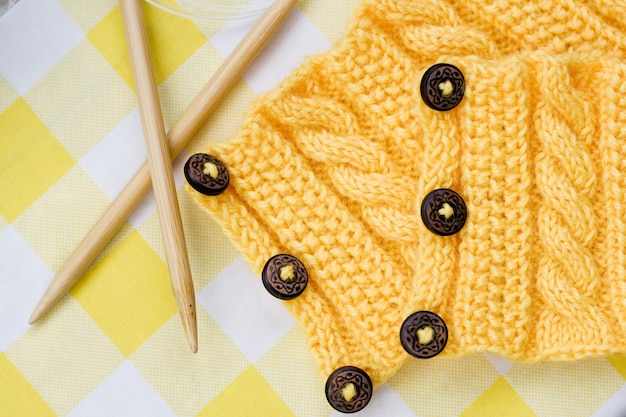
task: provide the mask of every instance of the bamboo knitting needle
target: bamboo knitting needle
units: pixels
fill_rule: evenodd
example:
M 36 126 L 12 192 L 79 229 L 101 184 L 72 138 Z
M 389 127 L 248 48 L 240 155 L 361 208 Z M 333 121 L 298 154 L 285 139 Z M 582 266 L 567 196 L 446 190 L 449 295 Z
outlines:
M 223 97 L 228 92 L 265 45 L 286 19 L 298 0 L 276 0 L 263 15 L 224 62 L 171 129 L 168 134 L 171 157 L 176 157 L 187 143 L 217 106 Z M 29 319 L 29 323 L 33 324 L 49 311 L 70 289 L 80 278 L 150 189 L 150 177 L 147 164 L 144 164 L 108 208 L 60 269 L 48 287 Z
M 192 352 L 197 352 L 198 346 L 195 292 L 191 272 L 173 174 L 160 102 L 150 55 L 141 2 L 143 0 L 120 0 L 122 14 L 139 108 L 147 150 L 148 162 L 169 272 L 173 291 L 187 339 Z

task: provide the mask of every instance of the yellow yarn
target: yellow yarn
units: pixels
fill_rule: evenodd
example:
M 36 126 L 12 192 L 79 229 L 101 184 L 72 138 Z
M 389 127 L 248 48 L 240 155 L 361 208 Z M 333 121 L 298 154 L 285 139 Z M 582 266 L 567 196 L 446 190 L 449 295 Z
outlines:
M 449 204 L 448 203 L 444 203 L 438 212 L 439 215 L 444 217 L 447 221 L 448 220 L 454 216 L 454 211 L 453 207 Z
M 210 177 L 214 179 L 218 177 L 219 173 L 218 168 L 215 164 L 208 162 L 204 164 L 203 168 L 203 172 L 205 175 L 209 175 Z
M 341 388 L 341 392 L 342 396 L 346 402 L 350 402 L 354 400 L 354 399 L 357 395 L 357 391 L 356 386 L 352 383 L 348 383 Z
M 220 224 L 259 276 L 266 261 L 275 254 L 288 253 L 302 260 L 309 273 L 309 285 L 300 297 L 284 303 L 302 326 L 324 376 L 347 364 L 365 369 L 377 386 L 393 375 L 408 357 L 397 337 L 403 320 L 417 310 L 432 310 L 445 320 L 450 336 L 442 357 L 489 351 L 518 360 L 571 359 L 626 351 L 626 7 L 622 1 L 560 0 L 363 0 L 346 35 L 330 51 L 309 58 L 276 89 L 264 95 L 252 106 L 237 137 L 229 142 L 211 142 L 204 151 L 223 161 L 232 178 L 228 190 L 218 197 L 191 194 Z M 420 218 L 420 203 L 431 190 L 448 187 L 458 192 L 467 203 L 468 219 L 460 233 L 446 238 L 432 234 Z M 453 64 L 463 72 L 466 86 L 463 100 L 455 109 L 441 113 L 426 106 L 420 95 L 420 77 L 437 62 Z M 442 216 L 452 216 L 451 208 L 442 207 Z
M 428 327 L 421 328 L 415 333 L 417 333 L 418 343 L 421 345 L 426 345 L 430 343 L 434 338 L 435 337 L 435 333 L 433 328 L 429 326 L 426 326 Z
M 295 270 L 293 266 L 294 265 L 286 265 L 281 268 L 279 272 L 280 279 L 285 282 L 290 282 L 294 280 L 295 278 Z
M 449 96 L 454 92 L 454 88 L 452 82 L 449 80 L 447 80 L 442 83 L 439 84 L 439 88 L 441 91 L 443 96 L 445 97 Z

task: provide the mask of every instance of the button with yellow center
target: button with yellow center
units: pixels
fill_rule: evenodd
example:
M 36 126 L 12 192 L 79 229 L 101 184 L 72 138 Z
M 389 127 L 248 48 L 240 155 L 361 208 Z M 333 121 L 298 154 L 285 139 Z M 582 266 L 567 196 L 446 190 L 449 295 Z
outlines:
M 184 167 L 184 174 L 186 179 L 190 186 L 200 193 L 211 196 L 219 195 L 229 186 L 229 174 L 226 168 L 222 162 L 216 158 L 210 155 L 202 153 L 198 153 L 191 156 L 187 161 Z
M 447 343 L 448 337 L 448 332 L 446 324 L 441 317 L 434 313 L 427 311 L 420 311 L 413 314 L 406 319 L 402 325 L 400 332 L 400 340 L 403 347 L 409 354 L 417 358 L 425 359 L 434 357 L 443 351 Z
M 325 388 L 327 401 L 334 409 L 343 413 L 354 413 L 360 411 L 368 404 L 371 399 L 373 390 L 372 382 L 368 374 L 360 368 L 352 366 L 345 366 L 336 370 L 328 377 Z
M 420 85 L 420 91 L 423 101 L 431 108 L 435 110 L 442 111 L 450 110 L 457 106 L 461 101 L 464 95 L 465 89 L 465 81 L 462 72 L 455 66 L 448 64 L 441 63 L 432 66 L 423 75 Z
M 432 191 L 428 194 L 423 201 L 421 209 L 421 216 L 425 225 L 431 232 L 441 236 L 449 236 L 458 233 L 463 227 L 467 218 L 467 209 L 464 201 L 459 194 L 452 190 L 443 188 Z
M 263 284 L 269 293 L 275 297 L 284 300 L 290 300 L 299 296 L 306 288 L 308 281 L 308 273 L 303 263 L 298 259 L 293 256 L 286 254 L 279 254 L 269 259 L 265 265 L 262 274 L 262 280 Z

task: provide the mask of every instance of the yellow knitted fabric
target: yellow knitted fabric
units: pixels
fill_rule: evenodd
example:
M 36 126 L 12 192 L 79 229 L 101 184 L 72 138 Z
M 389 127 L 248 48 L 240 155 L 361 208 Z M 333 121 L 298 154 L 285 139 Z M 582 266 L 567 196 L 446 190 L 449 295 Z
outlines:
M 404 319 L 417 310 L 435 311 L 448 324 L 449 340 L 442 357 L 485 351 L 524 361 L 577 358 L 626 351 L 626 8 L 622 0 L 446 0 L 363 0 L 345 36 L 330 51 L 311 57 L 275 90 L 263 95 L 251 108 L 238 135 L 230 141 L 212 143 L 203 151 L 220 159 L 230 172 L 231 184 L 222 196 L 205 196 L 189 189 L 196 200 L 217 220 L 259 276 L 267 259 L 279 253 L 289 253 L 304 262 L 311 278 L 302 296 L 285 303 L 304 330 L 324 376 L 345 364 L 363 368 L 377 385 L 391 377 L 408 357 L 397 336 Z M 455 236 L 443 237 L 430 233 L 420 218 L 420 205 L 430 190 L 452 188 L 465 199 L 468 215 L 464 228 Z M 431 65 L 442 62 L 457 66 L 465 77 L 465 96 L 456 108 L 441 113 L 426 106 L 420 95 L 420 78 Z

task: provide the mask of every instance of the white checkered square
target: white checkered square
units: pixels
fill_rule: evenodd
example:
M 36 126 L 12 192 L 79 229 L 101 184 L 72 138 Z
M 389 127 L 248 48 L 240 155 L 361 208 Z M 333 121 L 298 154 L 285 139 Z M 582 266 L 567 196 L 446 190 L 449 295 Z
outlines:
M 99 1 L 93 2 L 70 0 L 57 0 L 58 2 L 72 18 L 76 23 L 76 24 L 82 28 L 84 32 L 88 32 L 115 7 L 118 6 L 119 2 L 113 1 Z
M 296 7 L 274 37 L 245 72 L 243 77 L 255 93 L 259 94 L 273 88 L 295 68 L 301 64 L 306 56 L 314 54 L 330 48 L 331 44 L 302 11 Z M 240 22 L 235 22 L 227 25 L 210 40 L 223 56 L 228 56 L 234 49 L 250 28 L 253 22 L 246 25 Z M 280 65 L 275 64 L 280 61 Z
M 279 300 L 273 297 L 265 290 L 259 277 L 253 274 L 241 256 L 239 256 L 198 294 L 198 301 L 236 344 L 250 362 L 254 363 L 276 344 L 296 323 Z
M 28 330 L 28 319 L 38 301 L 40 296 L 45 290 L 52 277 L 53 273 L 29 246 L 12 226 L 8 226 L 5 230 L 0 233 L 0 351 L 4 351 L 19 338 L 22 334 Z
M 150 217 L 156 213 L 156 204 L 154 194 L 151 188 L 146 195 L 139 203 L 131 215 L 129 216 L 128 221 L 131 224 L 136 228 L 140 228 Z
M 20 94 L 23 94 L 45 74 L 84 37 L 84 33 L 65 12 L 63 8 L 55 1 L 31 0 L 21 0 L 0 19 L 0 72 Z
M 81 166 L 100 187 L 106 196 L 110 199 L 114 199 L 146 160 L 146 152 L 139 112 L 136 108 L 105 137 L 84 156 L 79 162 Z
M 514 366 L 511 361 L 504 357 L 493 354 L 483 354 L 489 361 L 498 371 L 502 375 L 507 374 L 509 370 Z
M 626 384 L 619 390 L 590 417 L 621 417 L 626 416 Z
M 67 417 L 107 417 L 111 416 L 120 417 L 174 417 L 175 415 L 162 399 L 147 382 L 131 363 L 128 361 L 123 364 L 72 411 Z

